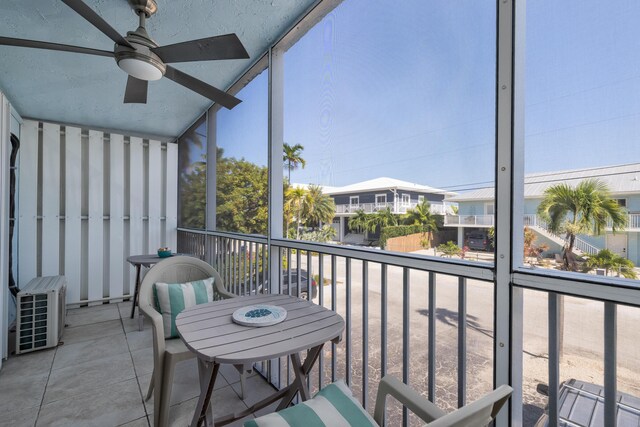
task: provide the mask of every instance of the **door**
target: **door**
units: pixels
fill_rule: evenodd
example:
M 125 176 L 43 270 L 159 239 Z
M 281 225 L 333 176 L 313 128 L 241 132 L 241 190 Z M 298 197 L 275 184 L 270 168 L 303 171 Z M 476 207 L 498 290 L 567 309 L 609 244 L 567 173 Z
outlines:
M 627 259 L 627 235 L 622 233 L 618 234 L 610 234 L 610 233 L 606 235 L 606 245 L 608 249 L 616 254 L 621 256 Z

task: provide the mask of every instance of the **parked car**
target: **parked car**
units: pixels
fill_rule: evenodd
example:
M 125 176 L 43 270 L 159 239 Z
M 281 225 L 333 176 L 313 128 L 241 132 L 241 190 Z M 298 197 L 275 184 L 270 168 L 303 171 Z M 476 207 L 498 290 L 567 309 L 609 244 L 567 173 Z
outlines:
M 291 269 L 290 276 L 288 271 L 283 271 L 281 283 L 281 292 L 284 294 L 289 294 L 296 296 L 298 295 L 297 291 L 298 285 L 298 273 L 297 269 Z M 300 271 L 300 298 L 308 299 L 308 272 L 302 268 Z M 312 277 L 311 282 L 311 298 L 314 299 L 318 296 L 318 284 Z M 290 293 L 289 290 L 289 276 L 291 279 L 291 284 L 292 282 Z M 257 290 L 261 292 L 263 288 L 260 283 Z M 268 279 L 264 285 L 268 287 Z
M 570 379 L 560 384 L 558 399 L 559 426 L 577 426 L 592 427 L 604 425 L 603 415 L 604 411 L 604 387 L 602 386 L 574 379 Z M 617 413 L 617 424 L 613 427 L 640 426 L 640 398 L 624 393 L 618 392 L 616 397 Z M 536 422 L 535 427 L 547 427 L 549 423 L 548 410 Z M 544 395 L 548 395 L 548 386 L 540 383 L 537 388 L 538 392 Z
M 467 235 L 467 237 L 465 245 L 471 250 L 476 250 L 487 251 L 491 250 L 491 241 L 485 233 L 479 232 L 472 232 Z

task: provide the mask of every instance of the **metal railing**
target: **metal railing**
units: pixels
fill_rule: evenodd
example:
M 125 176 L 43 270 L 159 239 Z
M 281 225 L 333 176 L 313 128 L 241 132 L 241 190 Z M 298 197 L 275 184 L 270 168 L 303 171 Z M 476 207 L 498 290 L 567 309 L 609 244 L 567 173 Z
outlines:
M 179 251 L 193 248 L 218 270 L 230 290 L 239 294 L 250 292 L 267 292 L 274 287 L 262 286 L 269 278 L 268 265 L 278 265 L 280 280 L 276 288 L 281 293 L 302 295 L 314 303 L 336 311 L 345 319 L 346 327 L 342 342 L 326 346 L 308 379 L 312 393 L 339 378 L 345 379 L 365 408 L 373 409 L 377 382 L 388 373 L 397 376 L 443 408 L 454 409 L 485 394 L 493 388 L 493 337 L 494 311 L 486 309 L 493 306 L 494 274 L 490 265 L 461 261 L 346 247 L 342 246 L 271 238 L 271 253 L 267 255 L 267 239 L 262 237 L 178 229 Z M 256 367 L 277 387 L 283 387 L 294 378 L 286 357 L 278 362 Z M 403 425 L 416 424 L 411 415 L 399 407 L 389 404 L 387 417 L 402 417 Z M 483 295 L 483 304 L 468 298 L 470 292 Z M 474 372 L 473 381 L 467 381 L 468 372 Z M 270 256 L 277 257 L 277 262 L 269 261 Z M 474 374 L 483 372 L 482 380 Z
M 415 208 L 418 204 L 417 202 L 404 203 L 400 202 L 397 203 L 389 202 L 383 203 L 369 203 L 347 204 L 342 204 L 336 205 L 336 214 L 354 214 L 361 210 L 365 213 L 374 213 L 387 208 L 390 208 L 392 213 L 397 214 L 405 214 L 410 210 Z M 451 212 L 451 208 L 447 205 L 443 203 L 430 203 L 430 213 L 443 215 Z
M 451 215 L 449 214 L 444 216 L 444 226 L 458 226 L 481 227 L 490 227 L 494 226 L 494 215 Z

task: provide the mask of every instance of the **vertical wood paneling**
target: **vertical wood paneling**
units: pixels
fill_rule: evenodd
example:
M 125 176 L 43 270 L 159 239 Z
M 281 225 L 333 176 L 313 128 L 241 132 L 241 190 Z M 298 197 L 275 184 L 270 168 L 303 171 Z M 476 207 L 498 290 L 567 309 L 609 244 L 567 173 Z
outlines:
M 144 202 L 143 185 L 143 147 L 141 138 L 131 137 L 129 146 L 130 154 L 129 195 L 130 193 L 129 208 L 129 221 L 130 225 L 129 232 L 129 255 L 137 255 L 142 254 L 143 244 L 143 225 L 142 218 Z M 135 284 L 135 272 L 133 268 L 130 268 L 130 276 L 131 292 L 133 292 L 133 287 Z
M 148 244 L 149 252 L 152 253 L 165 244 L 161 240 L 161 223 L 160 219 L 161 213 L 162 193 L 161 142 L 149 139 L 148 153 L 149 153 L 148 165 L 148 191 L 146 195 L 148 202 Z
M 166 180 L 166 219 L 165 223 L 166 231 L 166 242 L 167 246 L 177 249 L 177 171 L 178 153 L 177 144 L 173 143 L 167 143 L 167 151 L 165 172 Z
M 103 275 L 103 254 L 104 222 L 103 218 L 104 212 L 103 206 L 104 194 L 103 196 L 104 182 L 104 159 L 103 161 L 104 148 L 103 133 L 98 131 L 89 130 L 88 157 L 88 212 L 89 216 L 88 223 L 88 298 L 90 300 L 100 299 L 104 296 L 103 287 L 104 280 Z
M 37 275 L 37 218 L 38 172 L 38 122 L 28 120 L 23 123 L 21 135 L 20 160 L 19 170 L 20 174 L 19 185 L 19 248 L 18 254 L 19 258 L 19 281 L 18 286 L 22 287 Z
M 109 185 L 110 191 L 110 205 L 109 262 L 109 276 L 110 280 L 109 289 L 109 297 L 118 297 L 123 295 L 123 287 L 124 271 L 126 260 L 124 253 L 124 196 L 125 192 L 124 181 L 124 136 L 111 133 L 110 140 L 110 181 Z
M 67 302 L 78 302 L 81 298 L 81 259 L 83 259 L 81 251 L 82 240 L 81 236 L 82 190 L 82 144 L 81 129 L 74 127 L 65 127 L 65 134 L 65 246 L 65 252 L 64 256 L 65 264 L 65 276 L 67 280 Z
M 147 247 L 151 250 L 164 245 L 176 248 L 177 206 L 177 144 L 169 144 L 165 156 L 161 141 L 149 140 L 148 157 L 141 138 L 131 137 L 128 145 L 123 135 L 111 134 L 108 146 L 102 132 L 90 130 L 83 136 L 82 128 L 66 127 L 63 135 L 59 124 L 25 121 L 22 131 L 19 186 L 19 285 L 24 285 L 38 274 L 40 262 L 42 275 L 65 274 L 68 283 L 67 302 L 71 304 L 104 299 L 119 300 L 135 281 L 134 271 L 126 261 L 127 256 L 143 253 Z M 38 225 L 39 203 L 41 203 L 42 227 Z M 39 162 L 39 137 L 42 142 L 42 161 Z
M 59 217 L 60 211 L 60 126 L 56 124 L 43 123 L 42 170 L 42 266 L 41 271 L 43 276 L 51 276 L 60 274 L 60 221 Z

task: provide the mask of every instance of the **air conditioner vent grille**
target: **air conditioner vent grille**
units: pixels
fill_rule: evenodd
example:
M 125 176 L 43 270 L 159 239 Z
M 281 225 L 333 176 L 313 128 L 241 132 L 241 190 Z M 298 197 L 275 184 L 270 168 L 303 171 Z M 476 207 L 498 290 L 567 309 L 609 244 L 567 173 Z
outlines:
M 56 346 L 62 334 L 66 316 L 65 298 L 66 288 L 66 279 L 62 276 L 53 276 L 35 278 L 23 289 L 18 294 L 19 315 L 17 321 L 17 352 L 21 353 Z

